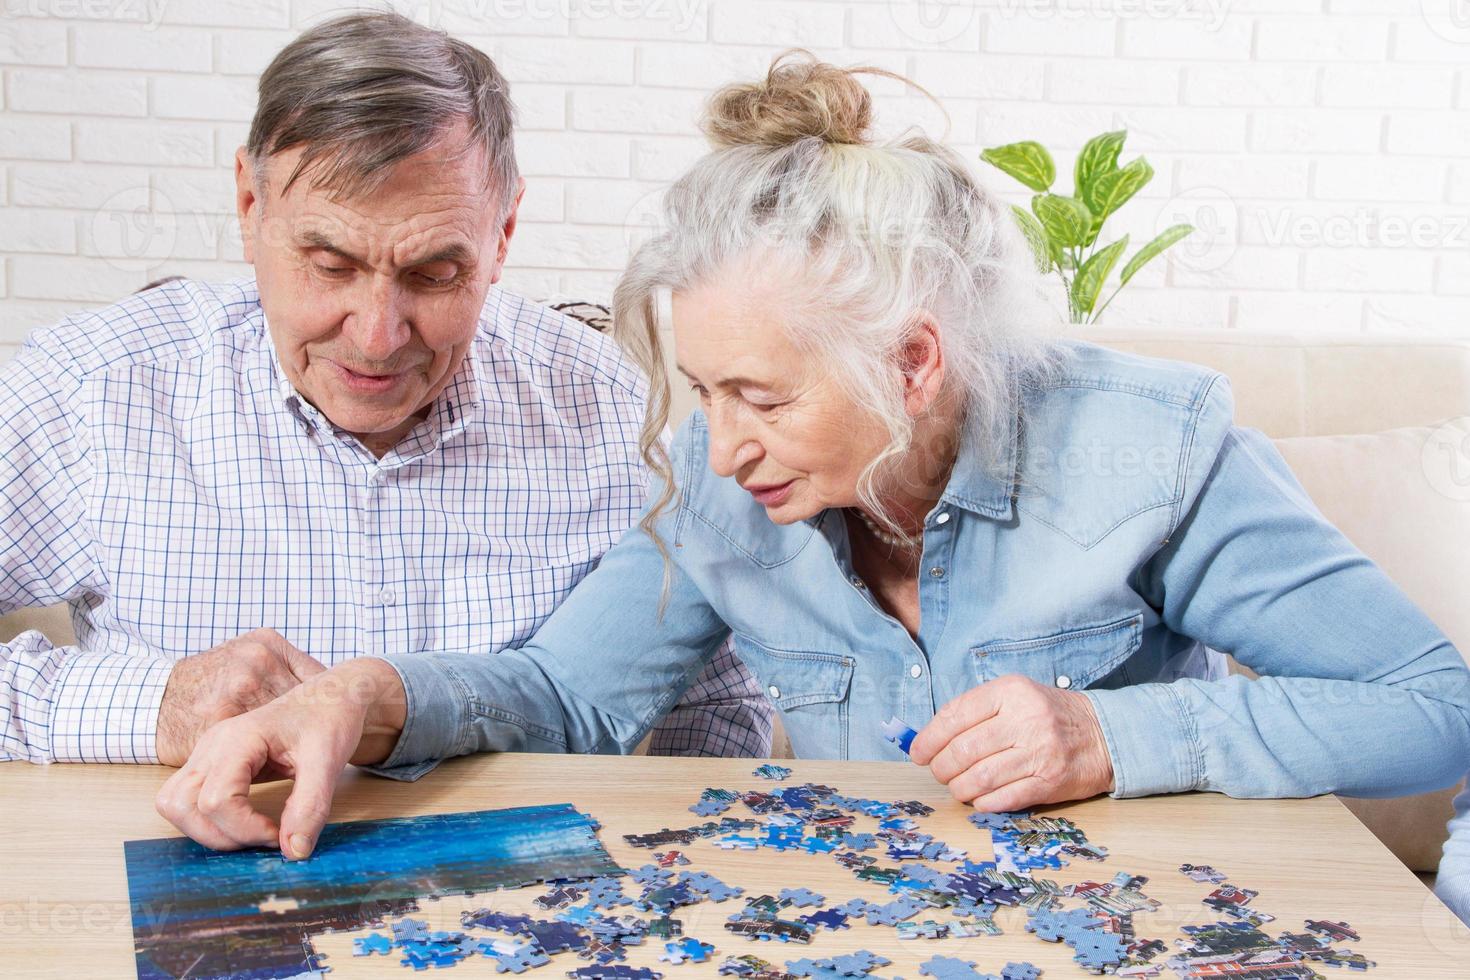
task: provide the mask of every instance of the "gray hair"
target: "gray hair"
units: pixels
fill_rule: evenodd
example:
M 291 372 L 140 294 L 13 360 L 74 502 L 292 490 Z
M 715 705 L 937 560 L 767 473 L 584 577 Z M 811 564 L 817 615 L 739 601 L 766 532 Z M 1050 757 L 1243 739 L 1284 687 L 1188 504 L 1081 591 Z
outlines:
M 352 197 L 373 192 L 397 162 L 432 147 L 456 123 L 467 123 L 466 153 L 483 147 L 488 159 L 487 182 L 499 189 L 501 217 L 508 214 L 519 178 L 513 143 L 514 112 L 507 82 L 487 55 L 466 43 L 391 12 L 355 13 L 326 21 L 307 30 L 279 52 L 260 77 L 258 103 L 245 149 L 258 166 L 269 156 L 299 145 L 305 149 L 282 191 L 314 168 L 313 183 Z
M 668 309 L 667 296 L 704 282 L 738 258 L 768 257 L 765 268 L 794 269 L 803 285 L 784 324 L 797 348 L 816 356 L 856 405 L 864 406 L 885 426 L 891 442 L 860 474 L 857 491 L 863 507 L 898 531 L 879 498 L 886 480 L 902 476 L 893 467 L 912 447 L 914 428 L 893 365 L 923 310 L 937 321 L 950 393 L 987 448 L 986 467 L 1004 465 L 1024 386 L 1040 382 L 1059 362 L 1060 313 L 1046 299 L 1035 261 L 1011 214 L 952 150 L 920 134 L 880 143 L 867 141 L 872 104 L 856 72 L 888 74 L 874 69 L 841 69 L 789 52 L 776 60 L 764 81 L 725 88 L 712 97 L 704 127 L 716 147 L 670 188 L 663 201 L 663 230 L 637 249 L 614 292 L 614 333 L 650 379 L 649 407 L 640 442 L 644 460 L 664 480 L 663 492 L 640 522 L 668 558 L 654 526 L 677 494 L 662 436 L 668 421 L 670 386 L 660 338 L 659 311 Z

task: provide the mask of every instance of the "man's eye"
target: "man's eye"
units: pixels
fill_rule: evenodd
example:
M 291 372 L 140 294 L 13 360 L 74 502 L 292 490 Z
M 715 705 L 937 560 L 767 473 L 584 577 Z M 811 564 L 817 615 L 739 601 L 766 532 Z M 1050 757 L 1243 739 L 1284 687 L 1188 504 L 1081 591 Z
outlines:
M 352 271 L 351 267 L 339 266 L 329 266 L 318 263 L 316 267 L 321 273 L 331 276 L 339 276 L 348 273 Z

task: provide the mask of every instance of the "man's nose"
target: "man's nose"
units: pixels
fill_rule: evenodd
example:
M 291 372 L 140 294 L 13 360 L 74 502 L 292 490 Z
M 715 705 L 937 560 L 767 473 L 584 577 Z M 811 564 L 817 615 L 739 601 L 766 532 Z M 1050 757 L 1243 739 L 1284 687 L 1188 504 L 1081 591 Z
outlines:
M 411 332 L 403 296 L 397 284 L 391 277 L 373 276 L 367 289 L 349 318 L 346 331 L 348 338 L 365 360 L 379 364 L 388 360 L 410 340 Z

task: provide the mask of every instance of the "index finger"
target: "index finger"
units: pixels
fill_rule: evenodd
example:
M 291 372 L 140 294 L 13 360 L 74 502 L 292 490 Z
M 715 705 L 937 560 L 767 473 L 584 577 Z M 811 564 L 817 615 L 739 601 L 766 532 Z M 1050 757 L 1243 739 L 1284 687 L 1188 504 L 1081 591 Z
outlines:
M 943 706 L 915 737 L 910 748 L 910 757 L 916 764 L 927 765 L 959 734 L 994 717 L 1000 711 L 1000 703 L 988 681 L 952 699 Z
M 250 787 L 260 767 L 256 760 L 245 754 L 237 754 L 216 764 L 207 773 L 198 795 L 197 810 L 219 834 L 241 846 L 270 846 L 277 840 L 278 832 L 275 821 L 255 809 L 250 798 Z

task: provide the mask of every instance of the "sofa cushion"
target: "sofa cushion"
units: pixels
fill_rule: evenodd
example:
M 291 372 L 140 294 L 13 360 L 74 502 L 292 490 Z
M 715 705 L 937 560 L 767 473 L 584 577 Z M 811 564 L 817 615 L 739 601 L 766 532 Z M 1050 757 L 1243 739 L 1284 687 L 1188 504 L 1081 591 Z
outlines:
M 1470 416 L 1431 426 L 1397 429 L 1373 434 L 1299 437 L 1276 440 L 1277 447 L 1324 515 L 1373 560 L 1430 616 L 1462 653 L 1470 659 L 1470 557 L 1465 544 L 1470 538 Z M 1437 868 L 1454 790 L 1446 791 L 1393 800 L 1344 799 L 1345 804 L 1411 869 L 1430 872 Z

